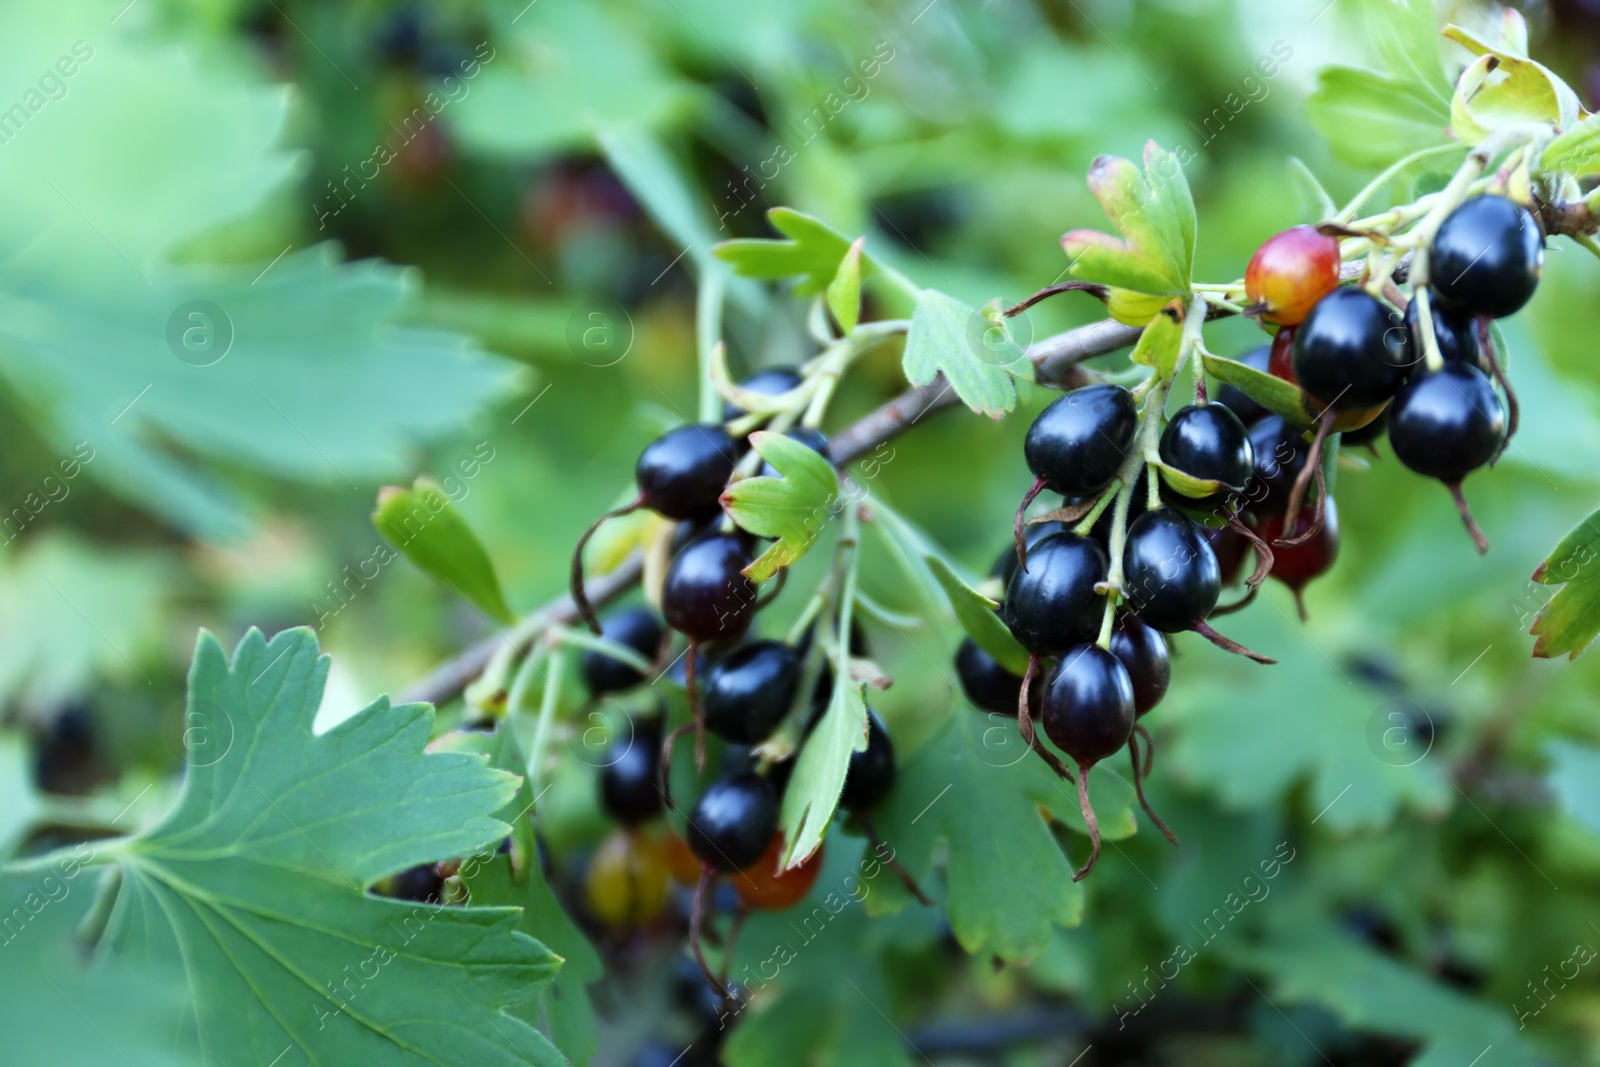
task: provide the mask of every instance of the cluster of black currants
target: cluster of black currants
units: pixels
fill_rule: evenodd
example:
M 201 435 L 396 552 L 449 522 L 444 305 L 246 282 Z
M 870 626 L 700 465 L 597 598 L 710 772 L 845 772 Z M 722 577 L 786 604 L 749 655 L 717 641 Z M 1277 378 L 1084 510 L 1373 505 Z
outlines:
M 1326 405 L 1311 456 L 1319 458 L 1321 443 L 1335 422 L 1351 427 L 1345 442 L 1369 440 L 1387 426 L 1389 443 L 1402 465 L 1446 484 L 1480 553 L 1489 545 L 1471 514 L 1460 487 L 1468 474 L 1496 460 L 1516 428 L 1516 400 L 1496 353 L 1489 324 L 1522 308 L 1535 292 L 1543 267 L 1544 235 L 1536 216 L 1508 198 L 1486 193 L 1463 202 L 1443 219 L 1413 269 L 1414 282 L 1409 302 L 1396 290 L 1388 293 L 1403 310 L 1359 287 L 1339 287 L 1322 298 L 1293 332 L 1289 378 Z
M 674 740 L 689 729 L 696 733 L 696 768 L 704 769 L 707 733 L 725 743 L 721 771 L 697 797 L 686 816 L 685 843 L 699 869 L 690 924 L 690 944 L 707 977 L 722 992 L 726 986 L 706 967 L 701 948 L 701 927 L 717 877 L 730 876 L 744 906 L 786 907 L 803 897 L 814 880 L 820 851 L 799 867 L 779 872 L 782 840 L 778 825 L 783 792 L 794 761 L 772 762 L 755 754 L 794 711 L 806 714 L 805 735 L 815 726 L 831 700 L 835 679 L 826 659 L 816 666 L 808 707 L 800 707 L 813 631 L 794 643 L 750 636 L 753 624 L 765 601 L 745 573 L 754 558 L 757 540 L 722 516 L 721 497 L 750 445 L 720 425 L 685 425 L 647 444 L 636 465 L 637 498 L 598 520 L 581 538 L 572 561 L 572 597 L 581 615 L 599 635 L 658 663 L 671 656 L 673 632 L 686 638 L 682 679 L 692 713 L 691 721 L 664 735 L 657 720 L 640 720 L 611 756 L 601 775 L 602 805 L 617 822 L 633 826 L 674 808 L 668 774 Z M 613 614 L 601 625 L 584 594 L 582 554 L 585 543 L 602 520 L 645 507 L 676 523 L 659 601 L 666 628 L 644 608 Z M 840 803 L 874 838 L 869 813 L 891 790 L 897 772 L 893 745 L 881 718 L 869 709 L 867 746 L 852 754 Z M 627 689 L 644 682 L 639 671 L 600 651 L 587 651 L 583 673 L 594 697 Z M 740 382 L 741 389 L 777 395 L 801 385 L 796 372 L 775 368 Z M 800 427 L 788 433 L 827 457 L 828 439 L 816 429 Z M 851 654 L 866 655 L 864 637 L 852 626 Z M 746 413 L 729 405 L 723 415 L 730 422 Z

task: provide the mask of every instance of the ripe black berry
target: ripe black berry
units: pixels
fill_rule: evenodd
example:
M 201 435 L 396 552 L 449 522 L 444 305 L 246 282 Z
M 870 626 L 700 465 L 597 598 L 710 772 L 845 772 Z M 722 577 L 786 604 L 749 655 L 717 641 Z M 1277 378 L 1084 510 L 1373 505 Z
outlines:
M 839 805 L 852 813 L 870 810 L 886 797 L 893 787 L 896 775 L 896 766 L 892 742 L 884 724 L 875 711 L 868 709 L 868 742 L 866 748 L 852 753 Z
M 1408 383 L 1391 405 L 1389 439 L 1397 458 L 1412 471 L 1453 484 L 1490 460 L 1505 431 L 1505 410 L 1489 379 L 1473 365 L 1451 362 L 1436 372 L 1419 374 Z
M 1169 649 L 1162 634 L 1130 614 L 1123 613 L 1118 616 L 1111 638 L 1110 651 L 1124 666 L 1132 684 L 1136 717 L 1141 717 L 1159 703 L 1168 689 L 1171 675 Z
M 1028 571 L 1017 570 L 1007 588 L 1003 610 L 1004 618 L 1019 643 L 1036 655 L 1053 655 L 1082 642 L 1090 640 L 1098 633 L 1106 602 L 1094 587 L 1107 578 L 1108 562 L 1105 551 L 1097 542 L 1070 532 L 1060 532 L 1041 539 L 1029 550 Z
M 668 625 L 695 641 L 705 641 L 734 635 L 744 630 L 753 612 L 756 599 L 756 585 L 740 572 L 751 563 L 751 556 L 745 540 L 737 535 L 718 533 L 692 542 L 680 551 L 668 569 L 663 585 L 661 600 L 662 611 Z
M 1480 351 L 1474 324 L 1471 319 L 1442 304 L 1436 295 L 1430 301 L 1431 318 L 1437 346 L 1445 362 L 1466 361 L 1477 365 Z M 1410 349 L 1410 374 L 1420 373 L 1425 367 L 1425 344 L 1421 324 L 1421 301 L 1413 298 L 1407 306 L 1404 321 Z
M 389 879 L 383 895 L 396 899 L 426 903 L 439 904 L 443 898 L 443 880 L 435 863 L 426 863 L 402 870 Z
M 1095 493 L 1107 486 L 1122 464 L 1133 439 L 1138 417 L 1135 401 L 1125 388 L 1103 382 L 1074 390 L 1056 399 L 1035 418 L 1027 433 L 1024 446 L 1025 459 L 1031 471 L 1053 491 L 1069 496 Z
M 1234 490 L 1243 490 L 1250 479 L 1254 461 L 1252 443 L 1244 425 L 1236 414 L 1219 401 L 1202 405 L 1189 405 L 1175 413 L 1164 429 L 1158 450 L 1162 462 L 1175 469 L 1198 479 L 1218 482 Z M 1229 495 L 1225 490 L 1195 501 L 1189 506 L 1202 506 L 1208 503 L 1219 503 Z
M 1136 716 L 1133 686 L 1127 670 L 1119 659 L 1098 645 L 1084 644 L 1067 650 L 1046 683 L 1041 714 L 1044 731 L 1053 743 L 1082 766 L 1091 765 L 1124 749 L 1131 734 Z
M 763 640 L 740 646 L 715 663 L 707 674 L 701 698 L 707 728 L 719 737 L 738 744 L 758 744 L 771 736 L 790 709 L 799 685 L 801 670 L 800 658 L 792 647 L 777 641 Z
M 1014 546 L 1008 545 L 996 560 L 990 573 L 1001 579 L 1003 585 L 1008 585 L 1019 568 L 1017 554 Z M 1026 543 L 1031 554 L 1032 547 L 1042 538 L 1069 529 L 1064 523 L 1057 521 L 1051 521 L 1024 526 Z
M 1009 671 L 968 638 L 961 643 L 955 658 L 955 667 L 962 689 L 971 703 L 982 710 L 1010 716 L 1016 715 L 1022 677 Z
M 629 732 L 612 743 L 604 755 L 600 776 L 601 801 L 603 809 L 612 819 L 624 825 L 634 825 L 651 819 L 662 811 L 662 740 L 658 725 L 652 721 L 642 722 L 635 720 Z
M 1388 426 L 1389 408 L 1385 407 L 1369 422 L 1359 428 L 1343 432 L 1341 436 L 1341 445 L 1350 447 L 1371 445 L 1385 434 Z
M 801 385 L 802 377 L 795 368 L 787 366 L 775 366 L 760 370 L 738 383 L 741 389 L 776 397 Z M 724 401 L 723 410 L 723 422 L 731 421 L 740 417 L 747 413 L 742 409 L 728 401 Z
M 1130 608 L 1147 624 L 1168 634 L 1190 629 L 1201 623 L 1216 605 L 1221 586 L 1219 565 L 1202 529 L 1175 508 L 1162 507 L 1146 513 L 1129 527 L 1124 554 L 1126 593 Z
M 645 447 L 636 464 L 636 482 L 640 492 L 639 503 L 668 518 L 681 521 L 709 518 L 720 513 L 720 497 L 732 473 L 739 451 L 733 440 L 721 426 L 691 424 L 672 429 Z
M 1224 384 L 1216 393 L 1216 401 L 1227 406 L 1248 427 L 1269 413 L 1267 409 L 1235 386 Z M 1259 346 L 1238 357 L 1236 361 L 1264 374 L 1269 373 L 1269 364 L 1271 344 Z
M 1524 208 L 1503 196 L 1482 195 L 1462 203 L 1441 224 L 1430 247 L 1429 270 L 1434 291 L 1447 304 L 1465 314 L 1503 317 L 1518 311 L 1532 297 L 1542 273 L 1544 235 L 1536 218 Z
M 1320 301 L 1296 331 L 1292 349 L 1292 367 L 1296 380 L 1309 393 L 1339 410 L 1357 410 L 1376 406 L 1391 398 L 1404 381 L 1410 358 L 1406 351 L 1406 335 L 1398 315 L 1366 291 L 1354 286 L 1335 290 Z
M 1259 514 L 1281 512 L 1287 503 L 1293 486 L 1306 464 L 1308 453 L 1303 431 L 1276 415 L 1268 415 L 1250 428 L 1254 459 L 1253 480 L 1246 494 L 1252 508 Z
M 765 779 L 755 774 L 740 774 L 714 780 L 695 803 L 688 817 L 686 840 L 695 856 L 707 867 L 726 872 L 736 871 L 749 866 L 760 858 L 777 826 L 779 807 L 777 794 Z
M 661 621 L 647 608 L 631 608 L 608 615 L 602 622 L 602 637 L 630 649 L 646 660 L 654 660 L 660 648 L 664 631 Z M 618 659 L 596 650 L 584 650 L 580 663 L 581 674 L 591 695 L 596 696 L 629 689 L 643 680 L 641 672 Z

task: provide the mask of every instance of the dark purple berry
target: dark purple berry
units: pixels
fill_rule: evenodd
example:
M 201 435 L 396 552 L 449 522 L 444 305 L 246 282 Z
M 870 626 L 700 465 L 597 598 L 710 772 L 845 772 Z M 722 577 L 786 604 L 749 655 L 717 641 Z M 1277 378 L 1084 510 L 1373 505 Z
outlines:
M 767 780 L 755 774 L 746 773 L 717 779 L 710 784 L 694 805 L 688 816 L 686 840 L 695 856 L 705 865 L 724 872 L 736 871 L 748 867 L 760 858 L 777 828 L 779 805 L 777 794 Z
M 959 646 L 955 659 L 955 668 L 963 691 L 971 703 L 981 710 L 1012 716 L 1016 716 L 1020 692 L 1021 677 L 1009 671 L 968 637 Z M 1037 695 L 1036 687 L 1029 696 Z
M 851 754 L 845 782 L 839 803 L 846 811 L 859 812 L 871 809 L 884 799 L 892 789 L 897 774 L 892 742 L 884 724 L 875 711 L 868 709 L 868 742 L 866 748 Z
M 1250 480 L 1254 459 L 1250 436 L 1238 416 L 1222 403 L 1215 402 L 1202 405 L 1189 405 L 1175 413 L 1163 431 L 1159 446 L 1159 455 L 1164 464 L 1197 479 L 1221 483 L 1224 490 L 1190 501 L 1189 506 L 1196 507 L 1219 504 L 1231 494 L 1227 490 L 1242 491 Z
M 739 744 L 758 744 L 771 736 L 791 708 L 799 685 L 801 670 L 800 658 L 792 647 L 777 641 L 761 640 L 736 648 L 716 662 L 707 673 L 701 696 L 706 728 L 721 738 Z
M 1441 224 L 1430 247 L 1429 266 L 1431 284 L 1443 302 L 1469 316 L 1486 315 L 1495 318 L 1507 316 L 1522 308 L 1533 295 L 1541 276 L 1544 251 L 1544 235 L 1537 219 L 1525 208 L 1504 197 L 1485 194 L 1469 200 L 1457 207 Z
M 658 724 L 653 720 L 632 720 L 628 733 L 614 741 L 604 754 L 600 775 L 602 809 L 619 824 L 632 825 L 644 822 L 660 814 L 663 808 L 662 783 L 662 739 Z
M 1490 380 L 1477 367 L 1464 363 L 1447 363 L 1439 371 L 1422 373 L 1409 382 L 1391 406 L 1389 440 L 1396 457 L 1409 469 L 1449 484 L 1458 484 L 1466 475 L 1487 463 L 1494 455 L 1504 435 L 1506 424 L 1505 410 Z
M 1134 436 L 1138 417 L 1135 401 L 1127 390 L 1115 385 L 1100 383 L 1076 389 L 1056 399 L 1035 418 L 1027 433 L 1024 446 L 1025 459 L 1031 471 L 1053 491 L 1068 497 L 1098 492 L 1110 482 L 1123 463 Z
M 1205 618 L 1216 605 L 1221 586 L 1219 565 L 1202 528 L 1174 508 L 1162 507 L 1147 513 L 1129 527 L 1124 554 L 1124 575 L 1129 608 L 1144 622 L 1158 630 L 1169 633 L 1191 629 Z
M 1167 692 L 1171 675 L 1169 649 L 1163 635 L 1133 615 L 1123 613 L 1118 616 L 1111 638 L 1110 651 L 1122 664 L 1127 671 L 1132 685 L 1136 716 L 1141 717 L 1157 705 Z
M 1125 667 L 1114 655 L 1096 645 L 1084 644 L 1067 650 L 1046 683 L 1041 712 L 1042 728 L 1051 742 L 1085 768 L 1125 749 L 1136 719 L 1133 685 Z
M 665 632 L 661 620 L 647 608 L 631 608 L 613 613 L 602 620 L 602 637 L 632 650 L 647 661 L 656 659 Z M 580 662 L 580 672 L 591 695 L 597 696 L 629 689 L 643 680 L 643 675 L 635 668 L 605 653 L 591 649 L 583 652 Z
M 682 549 L 669 566 L 663 585 L 661 600 L 662 611 L 668 625 L 695 641 L 709 641 L 742 633 L 753 614 L 757 595 L 755 583 L 741 573 L 751 562 L 750 551 L 744 539 L 738 535 L 718 533 L 693 541 Z
M 1397 314 L 1364 289 L 1343 286 L 1322 299 L 1296 331 L 1292 347 L 1292 369 L 1301 388 L 1338 410 L 1358 410 L 1378 406 L 1395 395 L 1405 378 L 1409 364 L 1405 330 Z
M 740 449 L 721 426 L 691 424 L 674 428 L 645 447 L 636 464 L 636 478 L 641 504 L 668 518 L 680 521 L 703 520 L 719 514 L 721 496 L 733 471 Z
M 1106 600 L 1094 587 L 1106 579 L 1109 565 L 1105 550 L 1094 540 L 1065 531 L 1042 538 L 1029 552 L 1027 571 L 1017 570 L 1006 591 L 1003 616 L 1017 641 L 1035 655 L 1053 655 L 1096 636 L 1101 624 Z

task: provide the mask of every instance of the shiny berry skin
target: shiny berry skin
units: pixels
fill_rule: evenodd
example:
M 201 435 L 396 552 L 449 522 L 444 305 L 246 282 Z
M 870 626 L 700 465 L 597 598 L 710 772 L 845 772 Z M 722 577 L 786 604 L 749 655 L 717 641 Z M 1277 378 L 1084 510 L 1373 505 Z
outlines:
M 701 520 L 720 514 L 720 497 L 732 473 L 739 454 L 739 447 L 721 426 L 689 424 L 669 431 L 646 446 L 637 461 L 635 475 L 642 504 L 667 518 L 679 521 Z
M 1137 423 L 1137 407 L 1130 393 L 1119 386 L 1101 383 L 1076 389 L 1056 399 L 1037 416 L 1026 434 L 1023 453 L 1030 470 L 1052 490 L 1068 497 L 1098 492 L 1110 482 L 1122 464 L 1131 445 Z
M 602 622 L 602 636 L 607 640 L 630 649 L 647 661 L 653 661 L 659 652 L 664 632 L 662 623 L 653 612 L 645 608 L 631 608 L 609 614 Z M 631 688 L 643 681 L 643 675 L 635 668 L 602 652 L 587 648 L 582 654 L 580 662 L 581 675 L 591 695 L 598 696 Z
M 955 659 L 956 673 L 967 699 L 979 709 L 1004 715 L 1016 716 L 1022 677 L 1010 672 L 970 639 L 966 637 L 959 647 Z
M 1236 490 L 1243 490 L 1250 480 L 1254 461 L 1252 445 L 1247 430 L 1236 414 L 1219 401 L 1202 405 L 1189 405 L 1175 413 L 1163 431 L 1159 447 L 1161 462 L 1197 479 L 1220 482 L 1223 486 Z M 1196 505 L 1208 502 L 1219 503 L 1229 495 L 1226 491 L 1212 494 L 1195 501 Z
M 1408 469 L 1453 485 L 1491 459 L 1505 434 L 1506 413 L 1492 383 L 1478 368 L 1464 363 L 1449 363 L 1438 371 L 1415 376 L 1396 398 L 1390 409 L 1389 441 L 1396 456 Z
M 821 872 L 826 846 L 820 846 L 797 867 L 779 872 L 779 866 L 784 843 L 783 834 L 774 834 L 765 852 L 757 861 L 731 878 L 730 882 L 742 903 L 751 908 L 774 911 L 790 908 L 805 898 L 815 884 Z
M 1465 361 L 1475 364 L 1479 361 L 1480 351 L 1474 322 L 1439 302 L 1435 294 L 1429 302 L 1435 338 L 1442 357 L 1446 362 Z M 1408 304 L 1404 319 L 1409 344 L 1410 374 L 1419 373 L 1425 366 L 1425 346 L 1420 320 L 1421 302 L 1414 298 Z
M 661 756 L 662 738 L 654 720 L 631 720 L 628 732 L 614 741 L 604 754 L 600 771 L 601 806 L 612 819 L 624 825 L 636 825 L 659 815 L 663 809 Z
M 797 369 L 789 366 L 775 366 L 760 370 L 736 384 L 742 389 L 770 396 L 777 396 L 790 391 L 801 384 L 802 378 Z M 747 414 L 743 409 L 725 400 L 723 406 L 723 421 L 727 422 Z
M 1215 393 L 1217 402 L 1225 405 L 1248 427 L 1262 417 L 1268 414 L 1268 410 L 1235 386 L 1224 383 Z M 1264 374 L 1269 373 L 1269 363 L 1271 344 L 1259 346 L 1237 357 L 1236 361 Z
M 1544 235 L 1537 220 L 1528 210 L 1504 197 L 1485 194 L 1469 200 L 1457 207 L 1441 224 L 1430 247 L 1429 275 L 1436 294 L 1449 306 L 1468 316 L 1485 315 L 1495 318 L 1509 316 L 1524 306 L 1532 296 L 1541 277 L 1544 252 Z
M 738 647 L 721 658 L 707 672 L 701 695 L 706 727 L 719 737 L 738 744 L 758 744 L 771 736 L 790 709 L 798 689 L 801 672 L 800 658 L 792 647 L 777 641 L 761 640 Z
M 1009 545 L 997 559 L 991 571 L 992 575 L 1001 579 L 1003 585 L 1008 585 L 1019 568 L 1017 554 L 1014 545 Z M 1033 546 L 1044 537 L 1067 530 L 1067 525 L 1057 520 L 1024 526 L 1025 541 L 1031 551 Z
M 1164 507 L 1148 512 L 1129 527 L 1124 554 L 1125 585 L 1129 608 L 1145 623 L 1167 634 L 1187 630 L 1205 618 L 1216 605 L 1221 586 L 1219 565 L 1202 528 L 1174 508 Z
M 1274 516 L 1262 523 L 1261 536 L 1274 546 L 1274 563 L 1270 576 L 1282 582 L 1297 593 L 1309 582 L 1330 570 L 1337 558 L 1340 540 L 1336 501 L 1331 496 L 1326 502 L 1322 528 L 1313 538 L 1299 545 L 1284 545 L 1275 543 L 1280 539 L 1302 535 L 1308 530 L 1314 517 L 1310 509 L 1303 509 L 1297 519 L 1294 530 L 1286 536 L 1283 530 L 1283 516 Z
M 1285 230 L 1269 238 L 1259 246 L 1248 264 L 1245 275 L 1246 293 L 1251 303 L 1265 306 L 1262 317 L 1267 323 L 1295 326 L 1303 320 L 1315 304 L 1339 285 L 1341 262 L 1338 239 L 1318 232 L 1314 227 L 1302 225 Z
M 753 612 L 757 594 L 755 584 L 740 572 L 751 563 L 751 553 L 744 539 L 738 535 L 718 533 L 691 542 L 678 553 L 667 570 L 661 597 L 662 612 L 668 625 L 697 642 L 736 635 L 745 629 Z
M 884 724 L 875 711 L 868 709 L 867 735 L 868 739 L 866 748 L 851 754 L 845 782 L 839 803 L 845 810 L 853 812 L 865 811 L 874 807 L 886 797 L 892 789 L 896 776 L 895 756 L 891 739 Z
M 1036 655 L 1054 655 L 1074 645 L 1093 639 L 1100 627 L 1106 600 L 1093 587 L 1106 579 L 1109 565 L 1105 550 L 1094 540 L 1064 531 L 1039 540 L 1029 552 L 1027 571 L 1018 570 L 1007 587 L 1002 616 L 1020 644 Z
M 1326 295 L 1296 331 L 1292 348 L 1292 368 L 1297 382 L 1311 395 L 1341 411 L 1364 409 L 1380 405 L 1395 395 L 1405 378 L 1409 362 L 1405 331 L 1397 315 L 1374 296 L 1357 287 L 1344 287 Z
M 435 863 L 425 863 L 402 870 L 380 884 L 382 895 L 396 899 L 437 904 L 443 900 L 443 880 Z
M 705 865 L 724 872 L 737 871 L 750 866 L 761 857 L 777 827 L 780 799 L 766 779 L 754 774 L 744 773 L 717 779 L 710 784 L 694 805 L 688 817 L 686 840 L 695 856 Z
M 620 830 L 607 837 L 596 850 L 590 862 L 585 881 L 585 897 L 589 912 L 605 926 L 621 929 L 637 929 L 658 917 L 666 905 L 670 883 L 670 873 L 663 846 L 658 841 L 637 832 Z
M 829 437 L 820 431 L 809 427 L 795 427 L 786 432 L 784 436 L 804 444 L 809 448 L 831 462 L 829 450 Z M 770 463 L 763 462 L 759 472 L 761 477 L 783 477 Z
M 1157 705 L 1167 692 L 1171 676 L 1170 653 L 1164 636 L 1132 615 L 1124 613 L 1118 616 L 1111 635 L 1110 651 L 1122 664 L 1128 673 L 1133 691 L 1136 717 L 1141 717 Z
M 1136 719 L 1134 691 L 1128 672 L 1119 659 L 1097 645 L 1083 644 L 1067 650 L 1045 684 L 1040 723 L 1051 742 L 1085 768 L 1123 750 L 1126 746 Z
M 1293 484 L 1305 467 L 1309 450 L 1302 431 L 1279 416 L 1269 415 L 1251 427 L 1250 436 L 1254 450 L 1253 480 L 1245 496 L 1256 514 L 1267 514 L 1281 510 L 1287 505 Z

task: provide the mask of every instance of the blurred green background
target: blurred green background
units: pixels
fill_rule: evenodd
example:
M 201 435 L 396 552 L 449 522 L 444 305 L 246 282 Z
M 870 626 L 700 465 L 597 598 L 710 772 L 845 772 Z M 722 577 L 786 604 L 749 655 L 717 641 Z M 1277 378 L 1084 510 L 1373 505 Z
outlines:
M 333 659 L 330 714 L 397 691 L 493 627 L 402 559 L 349 595 L 335 592 L 382 544 L 368 519 L 379 487 L 434 475 L 476 527 L 520 613 L 562 592 L 572 542 L 626 487 L 639 447 L 696 408 L 694 293 L 719 239 L 771 235 L 763 212 L 781 203 L 819 217 L 916 281 L 973 303 L 1018 299 L 1061 275 L 1060 233 L 1104 222 L 1082 179 L 1094 155 L 1187 145 L 1200 225 L 1197 277 L 1230 281 L 1267 235 L 1312 216 L 1290 156 L 1346 197 L 1370 176 L 1335 159 L 1305 114 L 1319 66 L 1371 58 L 1350 2 L 1256 0 L 733 4 L 725 0 L 343 3 L 260 0 L 61 0 L 0 11 L 0 526 L 0 832 L 8 841 L 35 805 L 68 826 L 76 804 L 144 802 L 155 817 L 181 759 L 183 677 L 198 626 L 232 644 L 246 629 L 312 625 Z M 1600 500 L 1600 366 L 1593 357 L 1600 263 L 1568 243 L 1551 248 L 1542 291 L 1506 329 L 1525 418 L 1514 448 L 1468 489 L 1493 551 L 1476 556 L 1444 491 L 1402 471 L 1385 449 L 1339 477 L 1342 558 L 1308 593 L 1308 624 L 1276 584 L 1229 631 L 1281 661 L 1264 670 L 1180 638 L 1172 693 L 1152 722 L 1161 744 L 1151 797 L 1185 843 L 1175 851 L 1146 830 L 1109 848 L 1090 882 L 1082 926 L 1060 931 L 1034 966 L 998 968 L 959 952 L 934 913 L 871 921 L 817 954 L 735 1031 L 729 1063 L 1403 1064 L 1600 1063 L 1600 969 L 1542 986 L 1577 945 L 1600 943 L 1600 657 L 1535 662 L 1526 628 L 1549 591 L 1527 581 L 1548 550 Z M 873 488 L 979 574 L 1006 542 L 1009 511 L 1029 482 L 1019 441 L 1049 392 L 1029 388 L 1017 416 L 996 423 L 955 410 L 901 438 Z M 896 686 L 877 701 L 905 754 L 966 708 L 949 667 L 955 631 L 932 624 L 868 634 Z M 602 1062 L 624 1062 L 644 1037 L 676 1033 L 660 954 L 614 952 L 614 976 L 597 986 Z M 738 370 L 809 358 L 803 305 L 773 287 L 733 282 L 724 332 Z M 1133 989 L 1282 841 L 1296 853 L 1280 880 L 1142 1012 Z M 1535 52 L 1597 104 L 1600 7 L 1528 3 Z M 603 831 L 581 766 L 551 804 L 555 862 L 574 866 Z M 833 432 L 905 387 L 892 349 L 858 366 L 828 421 Z M 1094 301 L 1063 296 L 1017 320 L 1024 342 L 1100 317 Z M 892 564 L 870 547 L 864 588 L 892 609 L 923 610 Z M 573 338 L 597 309 L 629 342 L 621 359 L 594 360 Z M 1233 355 L 1263 339 L 1248 322 L 1210 328 L 1211 349 Z M 0 953 L 5 989 L 30 982 L 19 956 Z M 1475 24 L 1490 17 L 1478 4 L 1447 4 L 1440 16 Z M 1212 117 L 1230 93 L 1249 101 L 1223 124 Z M 877 990 L 869 1012 L 839 974 Z

